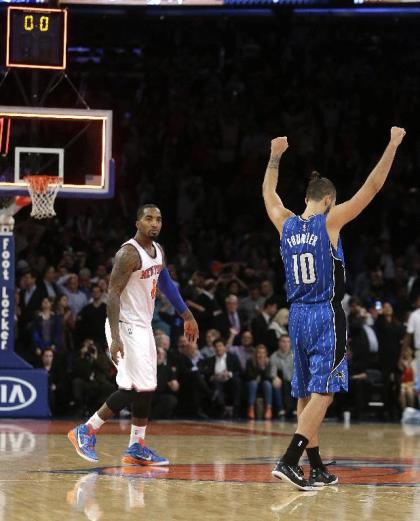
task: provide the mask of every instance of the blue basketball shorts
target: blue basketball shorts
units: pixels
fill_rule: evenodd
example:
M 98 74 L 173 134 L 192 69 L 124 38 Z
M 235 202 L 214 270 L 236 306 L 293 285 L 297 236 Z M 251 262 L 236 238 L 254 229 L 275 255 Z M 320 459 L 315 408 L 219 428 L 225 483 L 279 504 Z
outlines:
M 340 303 L 335 304 L 328 302 L 316 304 L 292 304 L 289 316 L 289 331 L 294 357 L 294 372 L 292 380 L 292 395 L 296 398 L 303 398 L 309 396 L 313 393 L 334 393 L 342 391 L 348 391 L 348 373 L 346 349 L 347 341 L 347 332 L 345 315 Z

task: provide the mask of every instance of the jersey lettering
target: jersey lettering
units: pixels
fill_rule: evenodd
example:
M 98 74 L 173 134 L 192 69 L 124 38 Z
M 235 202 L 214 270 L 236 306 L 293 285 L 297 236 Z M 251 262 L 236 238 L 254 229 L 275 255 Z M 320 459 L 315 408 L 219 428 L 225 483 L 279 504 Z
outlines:
M 336 250 L 332 247 L 326 226 L 326 215 L 318 214 L 305 219 L 298 216 L 294 216 L 287 219 L 283 226 L 281 242 L 281 253 L 285 268 L 286 281 L 288 301 L 292 303 L 302 303 L 307 304 L 341 300 L 344 294 L 344 257 L 340 240 Z

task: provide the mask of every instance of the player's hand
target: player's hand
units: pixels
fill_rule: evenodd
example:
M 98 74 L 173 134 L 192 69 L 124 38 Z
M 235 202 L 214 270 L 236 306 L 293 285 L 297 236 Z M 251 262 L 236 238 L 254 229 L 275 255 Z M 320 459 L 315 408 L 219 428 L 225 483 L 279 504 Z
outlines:
M 287 149 L 289 145 L 288 144 L 287 137 L 277 137 L 271 141 L 271 155 L 282 155 Z
M 406 133 L 405 129 L 398 127 L 392 127 L 391 130 L 391 141 L 395 146 L 399 146 L 401 143 Z
M 186 337 L 188 342 L 192 343 L 196 343 L 197 340 L 199 336 L 199 330 L 198 325 L 196 321 L 193 317 L 189 317 L 191 318 L 184 319 L 184 334 Z
M 122 354 L 121 355 L 121 358 L 124 358 L 124 347 L 122 342 L 120 338 L 112 340 L 112 342 L 110 348 L 110 352 L 112 361 L 117 365 L 119 360 L 118 359 L 118 353 Z

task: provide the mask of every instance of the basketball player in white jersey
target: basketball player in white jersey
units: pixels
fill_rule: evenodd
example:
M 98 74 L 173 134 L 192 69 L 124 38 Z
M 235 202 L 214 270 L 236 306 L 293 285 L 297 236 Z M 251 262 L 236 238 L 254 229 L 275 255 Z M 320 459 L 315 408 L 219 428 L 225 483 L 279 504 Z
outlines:
M 163 292 L 184 320 L 184 332 L 189 342 L 195 342 L 198 337 L 198 326 L 191 312 L 185 304 L 166 267 L 162 248 L 156 241 L 162 226 L 161 211 L 154 204 L 147 204 L 138 209 L 136 225 L 137 232 L 134 238 L 124 243 L 117 253 L 110 280 L 107 307 L 107 318 L 105 329 L 111 357 L 117 368 L 117 380 L 118 390 L 109 397 L 104 404 L 87 422 L 76 427 L 68 433 L 68 437 L 81 457 L 91 462 L 98 462 L 95 450 L 96 433 L 106 421 L 125 407 L 131 405 L 132 413 L 132 424 L 129 446 L 122 459 L 124 464 L 151 465 L 168 465 L 170 461 L 159 456 L 144 444 L 145 433 L 149 415 L 152 396 L 157 384 L 157 363 L 156 348 L 151 323 L 153 316 L 157 288 Z

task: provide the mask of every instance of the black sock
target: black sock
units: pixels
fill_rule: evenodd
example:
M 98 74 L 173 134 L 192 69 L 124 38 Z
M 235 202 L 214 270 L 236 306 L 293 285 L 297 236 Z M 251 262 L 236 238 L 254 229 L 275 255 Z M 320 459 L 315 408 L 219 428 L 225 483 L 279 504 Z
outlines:
M 291 442 L 285 453 L 281 459 L 285 463 L 289 465 L 295 466 L 298 464 L 299 460 L 303 453 L 308 443 L 308 439 L 303 436 L 299 434 L 294 434 Z
M 310 466 L 313 468 L 322 468 L 323 464 L 319 453 L 319 447 L 314 447 L 310 448 L 306 448 L 306 452 L 309 460 Z

